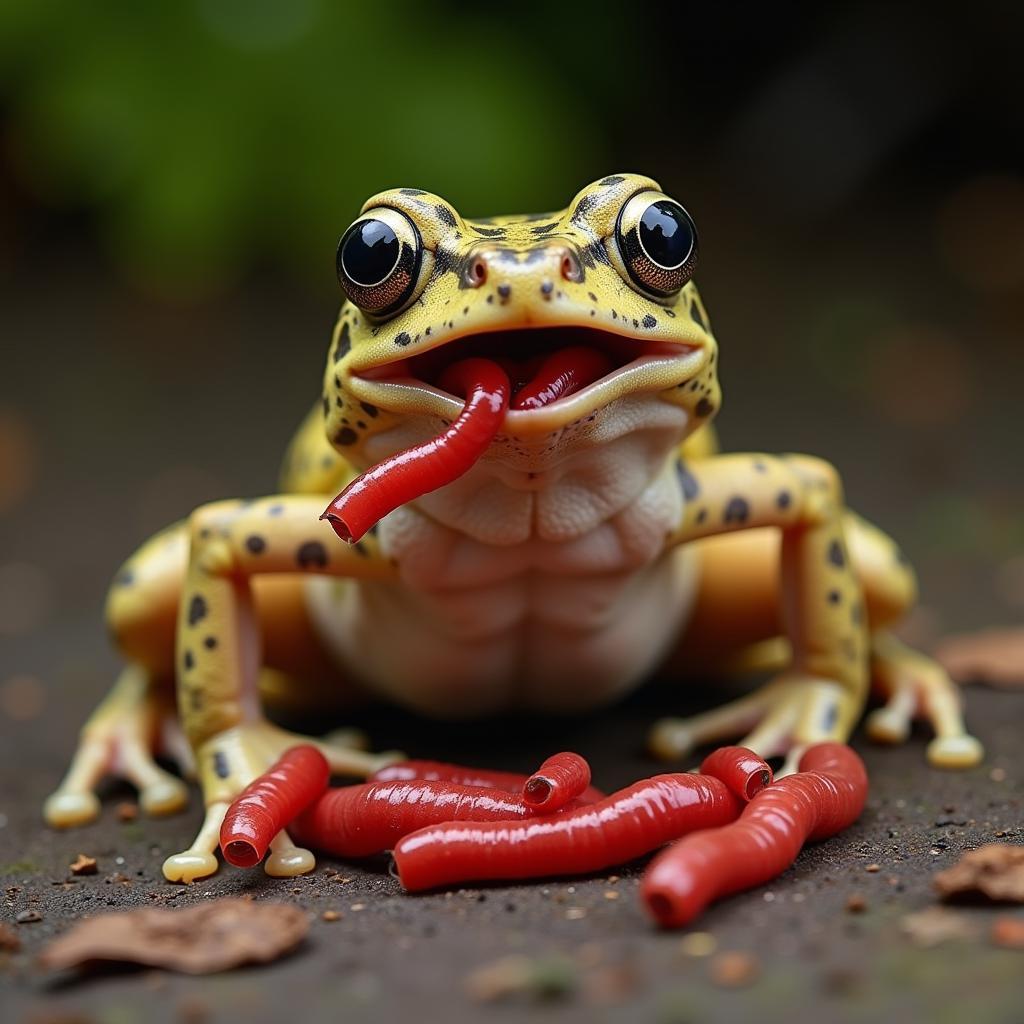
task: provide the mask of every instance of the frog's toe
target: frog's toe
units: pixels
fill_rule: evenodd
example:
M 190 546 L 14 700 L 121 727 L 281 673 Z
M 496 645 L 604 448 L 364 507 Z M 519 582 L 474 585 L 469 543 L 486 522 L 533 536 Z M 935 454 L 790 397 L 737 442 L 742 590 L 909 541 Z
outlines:
M 77 791 L 58 790 L 45 801 L 43 811 L 44 818 L 49 825 L 58 828 L 70 828 L 90 823 L 97 818 L 100 812 L 100 801 L 92 791 Z
M 652 755 L 662 761 L 674 761 L 688 756 L 698 745 L 695 734 L 686 719 L 672 718 L 664 718 L 655 723 L 648 736 L 648 746 Z
M 308 850 L 294 846 L 287 832 L 281 831 L 271 843 L 271 851 L 264 864 L 265 873 L 273 877 L 294 877 L 308 873 L 316 868 L 315 856 Z
M 911 728 L 911 716 L 890 706 L 877 709 L 870 714 L 866 722 L 866 730 L 870 738 L 877 743 L 893 745 L 905 742 L 909 736 Z
M 188 791 L 186 785 L 179 779 L 168 775 L 140 789 L 140 805 L 147 815 L 157 817 L 170 815 L 185 809 L 188 801 Z
M 984 747 L 973 735 L 965 735 L 937 737 L 928 744 L 927 755 L 929 763 L 936 767 L 951 769 L 961 769 L 976 766 L 984 759 Z
M 165 877 L 168 881 L 187 884 L 204 877 L 214 874 L 218 868 L 218 862 L 215 854 L 202 850 L 190 849 L 169 857 L 164 861 L 162 869 Z

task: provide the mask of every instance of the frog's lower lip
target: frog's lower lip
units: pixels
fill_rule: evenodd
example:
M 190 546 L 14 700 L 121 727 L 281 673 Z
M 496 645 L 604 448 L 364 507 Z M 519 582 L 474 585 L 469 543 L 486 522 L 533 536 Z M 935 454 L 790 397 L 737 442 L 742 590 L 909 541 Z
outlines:
M 596 348 L 612 359 L 614 368 L 602 378 L 574 393 L 539 408 L 508 411 L 502 433 L 518 436 L 539 434 L 564 427 L 631 393 L 663 391 L 689 380 L 701 369 L 707 353 L 700 344 L 644 339 L 587 327 L 545 327 L 502 330 L 465 336 L 409 358 L 396 360 L 352 374 L 347 386 L 360 399 L 401 414 L 434 415 L 442 419 L 455 419 L 465 402 L 441 389 L 434 383 L 446 367 L 461 359 L 474 356 L 524 360 L 532 356 L 580 345 Z

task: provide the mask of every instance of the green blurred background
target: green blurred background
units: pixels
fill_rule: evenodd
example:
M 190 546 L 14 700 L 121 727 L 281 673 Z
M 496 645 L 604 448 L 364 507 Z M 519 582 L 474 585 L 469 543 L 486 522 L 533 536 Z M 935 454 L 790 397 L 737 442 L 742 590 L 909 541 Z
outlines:
M 911 626 L 925 640 L 943 630 L 1021 616 L 1024 600 L 1020 393 L 1024 372 L 1024 195 L 1019 47 L 1024 7 L 979 0 L 968 6 L 735 4 L 511 5 L 188 0 L 151 4 L 0 1 L 0 347 L 0 635 L 9 654 L 3 674 L 39 673 L 37 648 L 57 621 L 77 632 L 41 683 L 44 693 L 72 677 L 98 696 L 114 664 L 100 640 L 99 603 L 115 564 L 148 533 L 207 499 L 269 491 L 286 438 L 315 394 L 336 304 L 333 246 L 367 195 L 392 185 L 440 192 L 468 216 L 561 208 L 581 185 L 619 169 L 650 173 L 694 212 L 703 239 L 699 280 L 723 350 L 723 435 L 729 447 L 816 451 L 840 464 L 852 503 L 898 535 L 923 572 L 926 607 Z

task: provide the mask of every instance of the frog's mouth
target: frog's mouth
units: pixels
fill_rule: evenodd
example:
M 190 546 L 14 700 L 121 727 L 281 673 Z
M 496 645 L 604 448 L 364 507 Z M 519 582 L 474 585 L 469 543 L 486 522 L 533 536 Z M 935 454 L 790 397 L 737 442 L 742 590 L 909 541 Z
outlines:
M 445 374 L 449 369 L 467 358 L 482 358 L 498 364 L 510 377 L 512 397 L 502 431 L 513 436 L 532 435 L 553 430 L 586 416 L 628 394 L 666 390 L 694 377 L 707 355 L 698 343 L 649 340 L 589 327 L 559 326 L 503 329 L 449 340 L 409 357 L 383 363 L 354 373 L 349 386 L 358 397 L 398 412 L 432 414 L 452 420 L 462 408 L 465 400 L 453 393 Z

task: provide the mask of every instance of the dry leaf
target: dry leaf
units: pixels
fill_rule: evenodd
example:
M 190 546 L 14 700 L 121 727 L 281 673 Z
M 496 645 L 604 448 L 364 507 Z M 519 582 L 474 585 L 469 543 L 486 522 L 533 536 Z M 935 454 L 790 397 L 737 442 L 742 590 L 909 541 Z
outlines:
M 961 683 L 978 682 L 1001 688 L 1024 688 L 1024 628 L 1002 628 L 952 636 L 940 641 L 935 651 L 935 658 Z
M 989 843 L 976 850 L 965 853 L 955 865 L 937 874 L 934 878 L 934 883 L 942 898 L 948 900 L 957 898 L 982 896 L 994 901 L 1007 902 L 1024 902 L 1024 846 L 1005 843 Z
M 91 857 L 83 853 L 79 853 L 76 860 L 68 866 L 72 874 L 77 876 L 94 875 L 98 872 L 97 860 Z
M 938 906 L 934 906 L 902 917 L 901 929 L 916 945 L 928 948 L 953 940 L 974 940 L 979 932 L 976 923 L 964 914 L 954 912 Z
M 295 949 L 309 929 L 308 915 L 298 907 L 281 902 L 257 902 L 234 898 L 225 898 L 178 910 L 147 908 L 101 915 L 84 920 L 45 946 L 39 958 L 43 968 L 58 970 L 98 961 L 119 961 L 166 968 L 192 974 L 215 973 L 245 964 L 269 962 Z

